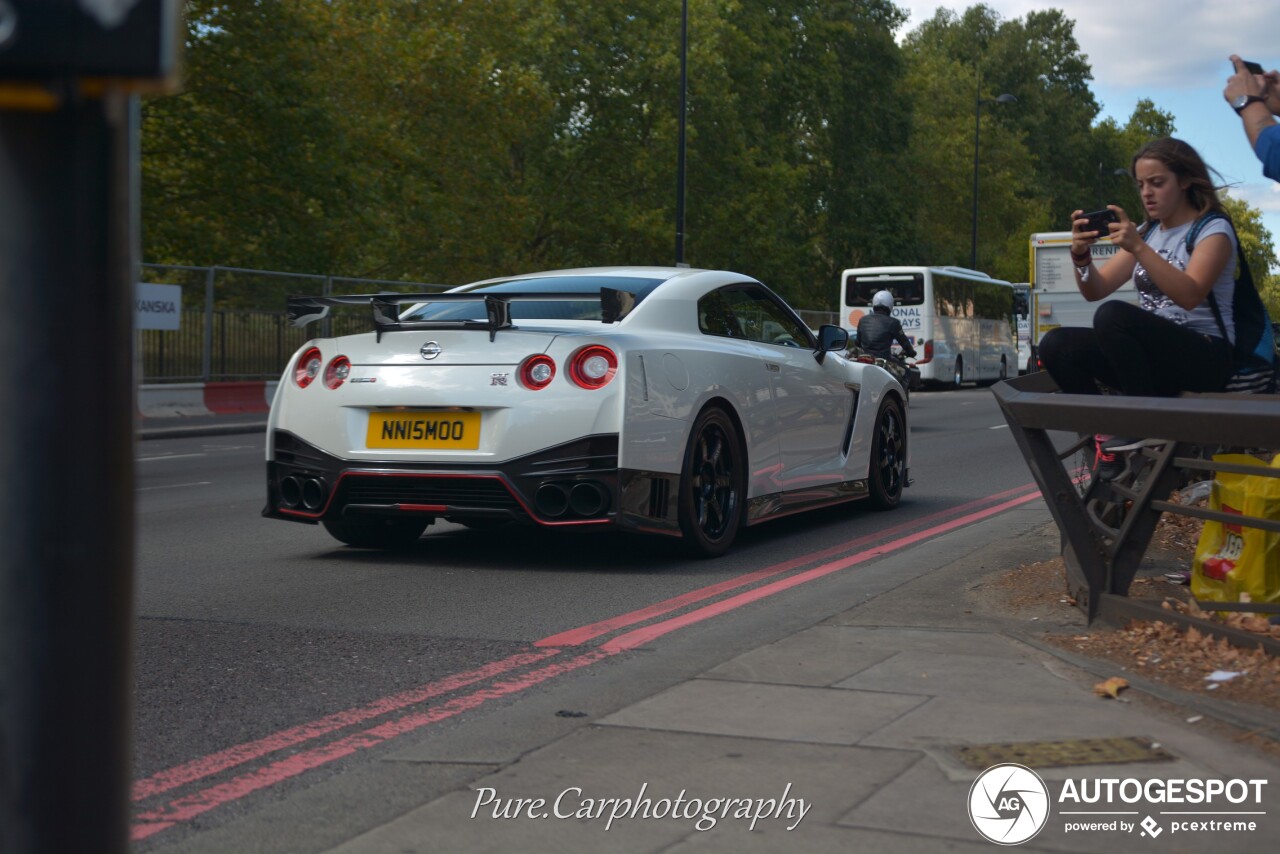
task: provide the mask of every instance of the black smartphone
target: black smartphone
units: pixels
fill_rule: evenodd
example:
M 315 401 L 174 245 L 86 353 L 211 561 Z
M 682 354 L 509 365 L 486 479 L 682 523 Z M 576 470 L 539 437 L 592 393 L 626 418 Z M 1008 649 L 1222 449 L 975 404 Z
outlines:
M 1259 63 L 1245 60 L 1241 60 L 1243 66 L 1250 74 L 1257 75 L 1261 75 L 1265 73 L 1263 68 Z
M 1089 223 L 1081 230 L 1098 232 L 1099 237 L 1109 237 L 1108 223 L 1119 222 L 1119 216 L 1112 209 L 1104 209 L 1082 214 L 1079 218 L 1087 219 Z

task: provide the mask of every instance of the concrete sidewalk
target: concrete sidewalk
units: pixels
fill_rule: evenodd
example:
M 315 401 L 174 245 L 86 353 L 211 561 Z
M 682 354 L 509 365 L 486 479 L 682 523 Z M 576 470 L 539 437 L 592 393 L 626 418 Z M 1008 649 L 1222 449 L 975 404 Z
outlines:
M 1147 684 L 1125 672 L 1134 686 L 1117 700 L 1096 697 L 1091 687 L 1120 669 L 1074 658 L 1043 642 L 1045 624 L 1001 614 L 983 586 L 1009 569 L 1056 553 L 1056 533 L 1046 525 L 1036 534 L 1001 541 L 999 520 L 985 522 L 990 545 L 824 622 L 726 662 L 698 676 L 599 719 L 454 791 L 330 850 L 344 854 L 399 854 L 434 851 L 483 852 L 988 852 L 995 849 L 970 820 L 971 788 L 979 795 L 979 820 L 989 833 L 1018 835 L 1048 810 L 1042 829 L 1021 848 L 1057 851 L 1259 852 L 1273 845 L 1280 827 L 1280 753 L 1242 746 L 1238 726 L 1280 737 L 1275 715 Z M 1249 790 L 1250 798 L 1235 804 L 1220 793 L 1208 804 L 1136 801 L 1059 802 L 1067 780 L 1086 801 L 1103 780 L 1267 780 Z M 1125 737 L 1148 738 L 1156 747 L 1140 749 L 1138 761 L 1052 766 L 1034 757 L 988 755 L 969 765 L 960 751 L 985 745 Z M 990 816 L 999 787 L 996 774 L 974 785 L 982 770 L 1003 761 L 1030 766 L 1046 783 L 1047 795 L 1026 794 L 1023 812 L 1006 796 L 1003 814 Z M 1253 821 L 1255 830 L 1193 830 L 1189 822 Z M 588 820 L 556 817 L 560 814 L 603 809 L 601 817 Z M 1068 615 L 1054 629 L 1080 632 L 1084 623 Z M 1071 821 L 1102 825 L 1098 829 L 1067 831 Z M 708 812 L 714 813 L 714 827 L 694 825 Z M 1129 796 L 1142 784 L 1130 781 L 1117 790 Z M 643 818 L 671 808 L 681 817 Z M 768 807 L 768 816 L 753 823 L 748 815 Z M 1251 784 L 1242 782 L 1227 789 L 1234 796 Z M 1172 811 L 1231 814 L 1170 815 Z M 744 799 L 726 809 L 721 800 Z

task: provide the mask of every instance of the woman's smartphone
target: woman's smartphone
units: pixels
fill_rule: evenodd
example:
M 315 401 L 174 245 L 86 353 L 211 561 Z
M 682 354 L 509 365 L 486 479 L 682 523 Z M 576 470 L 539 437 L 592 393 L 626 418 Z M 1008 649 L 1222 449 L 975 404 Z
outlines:
M 1115 211 L 1108 209 L 1104 209 L 1082 214 L 1080 218 L 1089 220 L 1082 230 L 1097 232 L 1099 237 L 1109 236 L 1108 224 L 1114 222 L 1119 223 L 1119 218 Z
M 1263 68 L 1259 63 L 1245 60 L 1241 60 L 1243 66 L 1250 74 L 1257 75 L 1262 75 L 1265 73 Z

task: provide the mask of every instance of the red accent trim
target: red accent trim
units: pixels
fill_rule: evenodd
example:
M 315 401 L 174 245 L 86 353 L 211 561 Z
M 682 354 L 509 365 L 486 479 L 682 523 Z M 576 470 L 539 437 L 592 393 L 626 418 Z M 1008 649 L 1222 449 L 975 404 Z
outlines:
M 329 493 L 324 507 L 315 513 L 277 506 L 277 512 L 292 516 L 311 519 L 319 519 L 327 513 L 344 478 L 349 477 L 403 477 L 449 479 L 487 479 L 499 481 L 530 518 L 538 524 L 547 527 L 611 524 L 615 523 L 615 518 L 609 517 L 598 519 L 551 521 L 540 518 L 511 486 L 503 476 L 496 475 L 369 471 L 355 470 L 343 472 L 338 478 Z M 405 508 L 429 508 L 429 512 L 442 512 L 447 508 L 443 505 L 398 505 Z
M 400 510 L 411 512 L 422 512 L 438 514 L 445 513 L 448 509 L 446 505 L 408 504 L 402 503 L 398 505 Z
M 251 412 L 265 412 L 269 410 L 265 391 L 266 383 L 262 381 L 246 381 L 244 382 L 218 382 L 205 384 L 203 391 L 204 403 L 207 409 L 216 414 Z

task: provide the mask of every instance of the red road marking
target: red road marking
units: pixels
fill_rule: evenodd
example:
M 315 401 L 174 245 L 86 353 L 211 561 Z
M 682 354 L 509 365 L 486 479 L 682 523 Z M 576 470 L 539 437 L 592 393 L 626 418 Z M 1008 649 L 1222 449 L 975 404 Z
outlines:
M 674 630 L 699 622 L 837 571 L 898 550 L 905 547 L 1041 497 L 1038 491 L 917 533 L 777 581 L 659 623 L 638 629 L 606 642 L 599 648 L 611 653 L 632 650 Z
M 137 801 L 212 775 L 276 751 L 423 701 L 553 656 L 558 649 L 514 655 L 469 671 L 451 675 L 423 686 L 376 700 L 366 705 L 335 713 L 314 721 L 275 733 L 255 741 L 238 745 L 158 773 L 133 783 L 132 800 Z
M 628 613 L 546 637 L 534 643 L 535 647 L 553 647 L 576 646 L 594 638 L 707 599 L 736 588 L 745 586 L 764 579 L 867 543 L 895 536 L 901 532 L 929 524 L 937 519 L 954 515 L 1025 490 L 1035 484 L 1028 484 L 951 508 L 914 520 L 817 552 L 801 556 L 785 562 L 680 595 Z
M 413 713 L 285 758 L 137 816 L 130 835 L 136 842 L 249 794 L 399 736 L 481 706 L 487 701 L 519 692 L 553 678 L 645 644 L 664 635 L 832 573 L 884 555 L 1004 511 L 1040 497 L 1036 491 L 797 574 L 679 616 L 617 637 L 594 650 L 563 662 L 551 664 L 460 697 L 423 712 Z M 284 731 L 244 745 L 240 745 L 157 774 L 134 785 L 134 800 L 139 800 L 341 728 L 558 654 L 560 649 L 546 649 L 540 652 L 521 654 L 353 709 Z M 848 543 L 706 588 L 723 591 L 778 572 L 849 547 Z M 660 604 L 564 634 L 582 633 L 608 622 L 619 628 L 653 616 L 680 606 L 657 610 L 668 603 Z M 873 537 L 880 537 L 1019 491 L 1014 489 L 890 529 Z M 668 602 L 699 596 L 696 591 Z M 685 604 L 716 594 L 708 593 Z M 867 542 L 868 536 L 852 542 Z
M 131 831 L 132 841 L 140 840 L 256 791 L 281 782 L 328 763 L 382 743 L 398 736 L 476 708 L 490 700 L 518 692 L 552 678 L 594 663 L 613 654 L 595 650 L 561 663 L 555 663 L 452 700 L 438 707 L 386 722 L 327 744 L 298 753 L 191 795 L 176 799 L 165 806 L 139 815 Z

